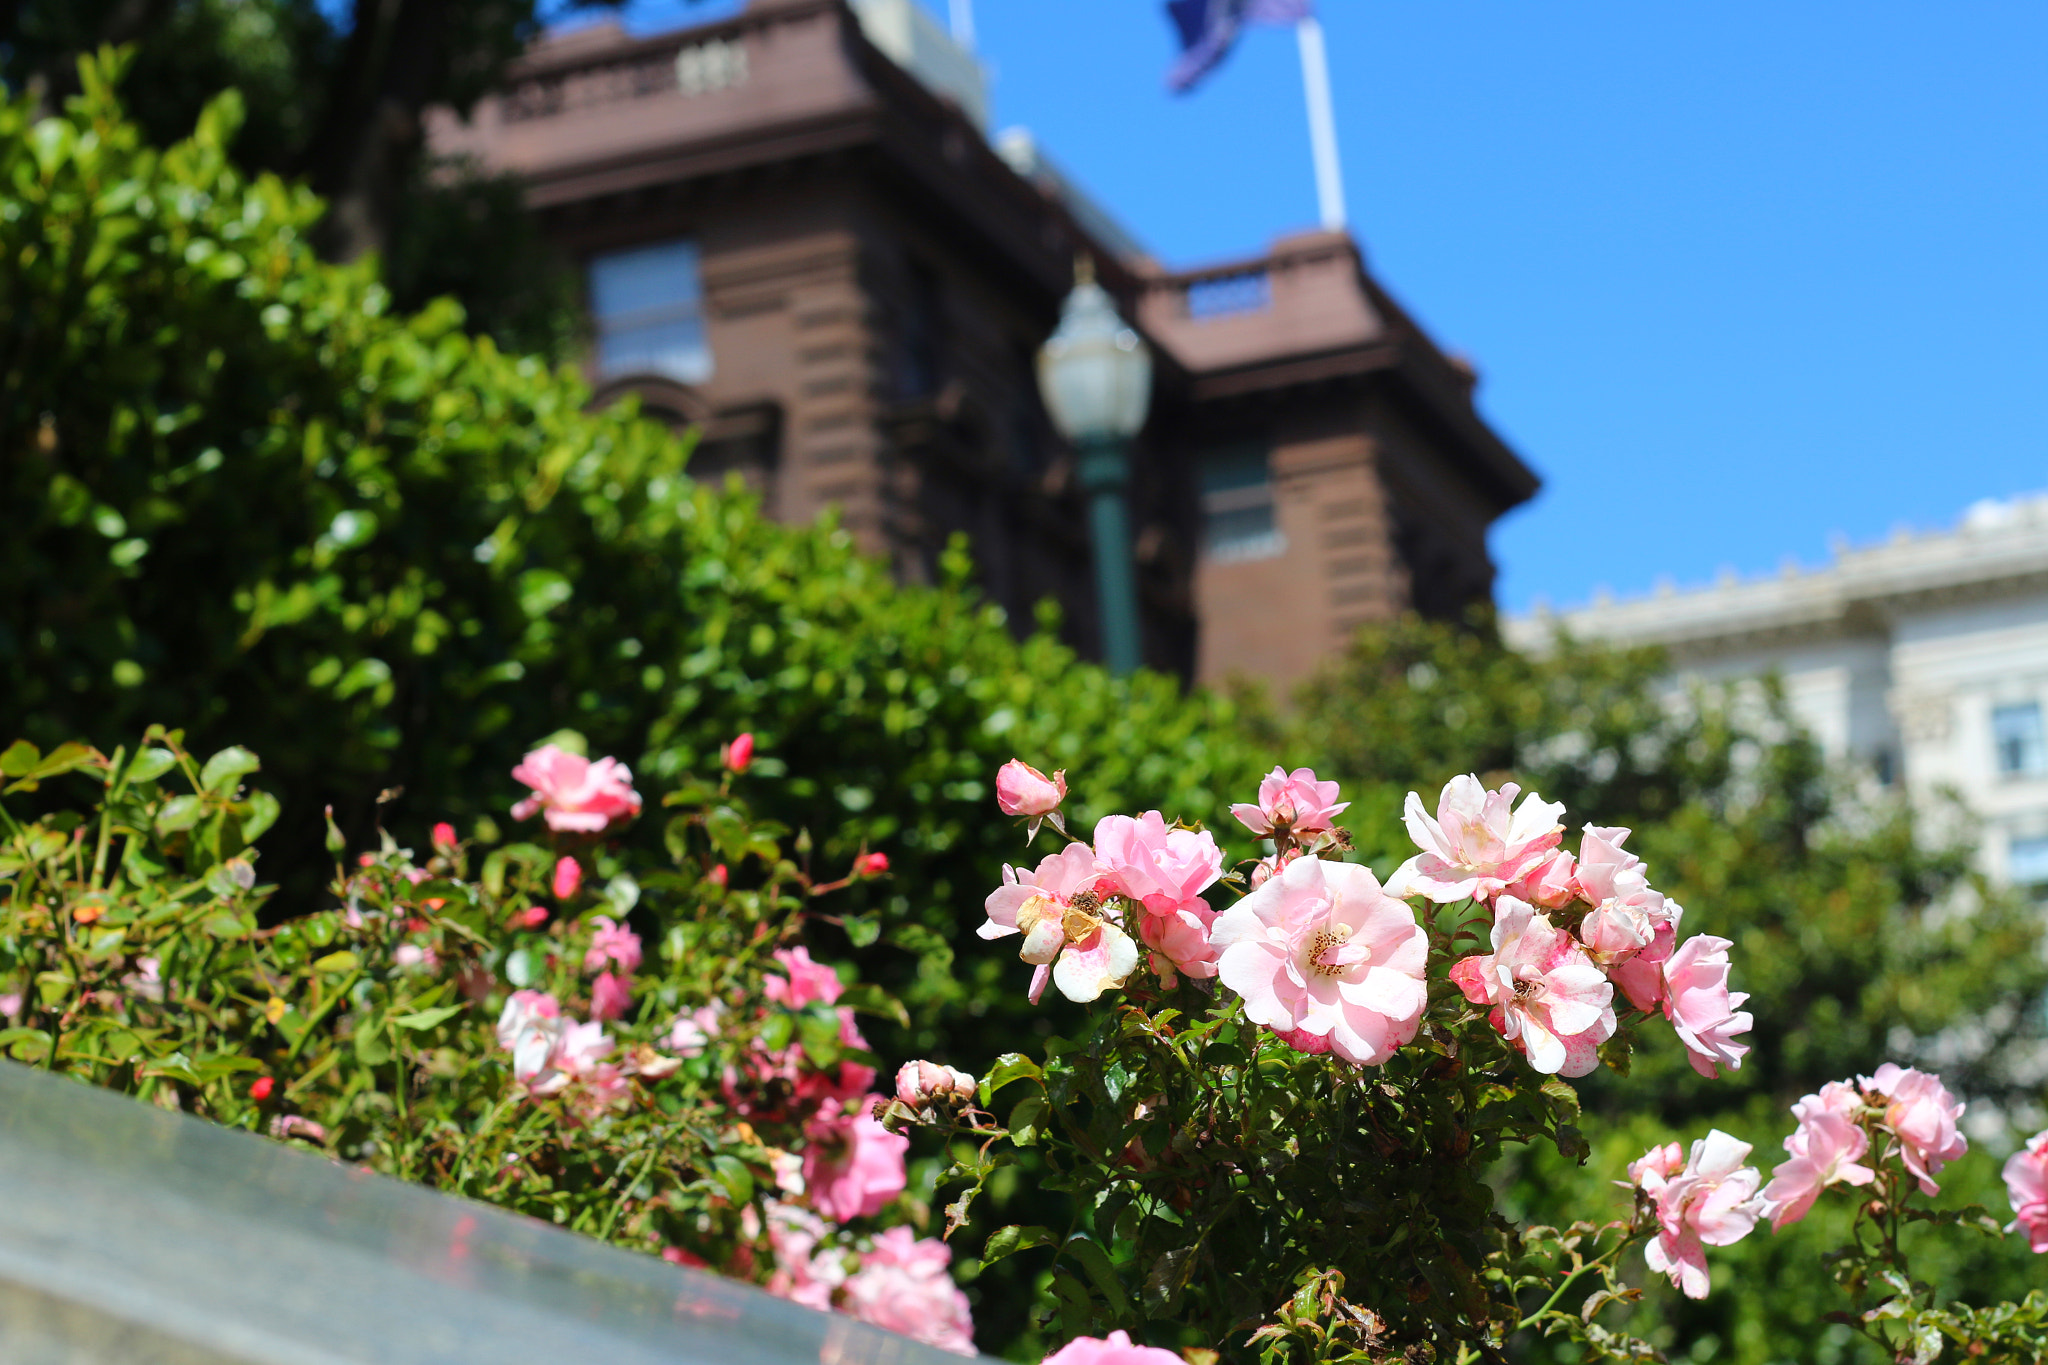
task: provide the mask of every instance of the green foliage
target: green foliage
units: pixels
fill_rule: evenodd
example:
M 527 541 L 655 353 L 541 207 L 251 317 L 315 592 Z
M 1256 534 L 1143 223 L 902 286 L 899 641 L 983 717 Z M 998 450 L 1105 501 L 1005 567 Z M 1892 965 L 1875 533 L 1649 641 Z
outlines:
M 462 333 L 450 307 L 401 318 L 368 270 L 319 263 L 304 240 L 320 205 L 272 178 L 243 179 L 225 152 L 236 102 L 216 102 L 188 140 L 156 153 L 121 119 L 106 62 L 86 64 L 86 91 L 65 116 L 37 121 L 22 101 L 0 108 L 0 166 L 11 210 L 0 221 L 0 295 L 8 338 L 0 362 L 0 447 L 21 453 L 0 471 L 8 525 L 0 555 L 0 729 L 48 746 L 80 734 L 108 746 L 160 719 L 180 717 L 201 749 L 242 742 L 261 753 L 287 813 L 267 844 L 270 871 L 303 902 L 320 880 L 323 806 L 353 838 L 368 835 L 376 792 L 403 789 L 384 814 L 398 829 L 503 816 L 503 776 L 532 744 L 565 728 L 656 779 L 704 766 L 733 732 L 756 731 L 767 763 L 797 776 L 771 796 L 773 817 L 810 833 L 822 858 L 885 849 L 909 891 L 858 890 L 850 911 L 856 935 L 885 931 L 873 962 L 915 1011 L 918 1046 L 937 1050 L 941 1025 L 990 990 L 1003 964 L 967 932 L 1007 850 L 986 816 L 995 766 L 1022 751 L 1087 772 L 1094 811 L 1170 804 L 1211 810 L 1257 772 L 1228 705 L 1153 676 L 1114 681 L 1044 633 L 1022 642 L 972 590 L 965 553 L 955 548 L 939 588 L 901 589 L 832 524 L 790 529 L 765 522 L 748 496 L 687 481 L 687 445 L 622 408 L 593 414 L 581 381 Z M 1001 1048 L 958 1031 L 946 1042 L 971 1065 Z M 992 1034 L 1018 1026 L 1022 1007 L 985 1021 Z
M 0 1039 L 5 1055 L 231 1126 L 266 1132 L 385 1173 L 502 1206 L 638 1250 L 682 1249 L 730 1274 L 762 1281 L 776 1260 L 763 1231 L 791 1152 L 805 1147 L 804 1117 L 777 1079 L 729 1088 L 728 1072 L 757 1076 L 770 1039 L 792 1081 L 871 1059 L 842 1036 L 836 1015 L 822 1037 L 768 991 L 775 951 L 793 944 L 836 886 L 811 879 L 735 790 L 684 777 L 665 804 L 662 856 L 638 856 L 578 835 L 554 849 L 531 843 L 441 845 L 422 860 L 390 839 L 340 868 L 325 907 L 264 929 L 259 912 L 278 888 L 258 882 L 251 841 L 278 806 L 251 783 L 261 764 L 248 750 L 227 749 L 200 763 L 175 733 L 151 729 L 137 748 L 106 755 L 77 743 L 45 754 L 18 743 L 0 758 L 0 991 L 21 999 Z M 495 1028 L 513 989 L 546 990 L 573 1016 L 590 1012 L 589 951 L 601 915 L 637 925 L 648 948 L 625 1016 L 610 1023 L 599 1069 L 548 1087 L 521 1087 Z M 556 904 L 545 887 L 558 853 L 571 850 L 597 869 L 581 894 L 534 924 L 527 907 Z M 663 1050 L 672 1018 L 717 1005 L 719 1023 L 694 1057 Z M 927 1216 L 908 1195 L 840 1236 Z M 841 1002 L 891 1012 L 878 993 L 851 988 Z M 25 798 L 67 796 L 31 819 Z

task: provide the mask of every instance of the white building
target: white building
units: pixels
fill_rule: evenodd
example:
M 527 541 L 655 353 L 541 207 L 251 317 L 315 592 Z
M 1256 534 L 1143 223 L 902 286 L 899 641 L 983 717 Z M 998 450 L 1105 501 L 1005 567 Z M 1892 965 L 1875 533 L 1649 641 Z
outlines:
M 1778 671 L 1796 712 L 1830 754 L 1920 795 L 1953 788 L 1987 822 L 1982 854 L 1987 873 L 2013 882 L 2048 889 L 2048 740 L 2043 710 L 2048 701 L 2048 494 L 1974 505 L 1955 530 L 1923 535 L 1901 533 L 1885 544 L 1859 549 L 1840 547 L 1827 567 L 1684 591 L 1662 588 L 1654 595 L 1511 620 L 1507 636 L 1522 647 L 1542 648 L 1560 625 L 1575 638 L 1665 646 L 1681 679 L 1724 680 Z

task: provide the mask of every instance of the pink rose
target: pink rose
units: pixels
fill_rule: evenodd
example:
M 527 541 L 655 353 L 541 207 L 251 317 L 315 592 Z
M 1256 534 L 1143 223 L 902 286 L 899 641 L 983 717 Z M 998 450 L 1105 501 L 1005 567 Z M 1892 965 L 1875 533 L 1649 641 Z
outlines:
M 1624 828 L 1605 828 L 1587 825 L 1584 832 L 1573 884 L 1578 896 L 1593 907 L 1579 925 L 1578 936 L 1598 962 L 1610 968 L 1654 948 L 1653 959 L 1667 958 L 1676 934 L 1678 907 L 1648 885 L 1641 860 L 1620 847 L 1630 832 Z
M 1876 1172 L 1859 1161 L 1868 1151 L 1868 1137 L 1855 1118 L 1861 1101 L 1855 1090 L 1844 1082 L 1831 1082 L 1816 1094 L 1806 1096 L 1791 1108 L 1798 1125 L 1782 1144 L 1791 1158 L 1779 1165 L 1762 1193 L 1775 1231 L 1806 1216 L 1822 1189 L 1839 1182 L 1862 1187 L 1874 1181 Z
M 863 1108 L 848 1110 L 836 1099 L 827 1099 L 806 1128 L 803 1175 L 811 1202 L 823 1213 L 841 1222 L 877 1213 L 906 1187 L 904 1156 L 909 1139 L 889 1132 Z
M 496 1037 L 500 1047 L 512 1053 L 515 1079 L 530 1089 L 549 1072 L 549 1064 L 563 1033 L 564 1022 L 559 1004 L 551 994 L 533 990 L 518 990 L 507 1000 L 496 1027 Z
M 1216 918 L 1209 937 L 1219 951 L 1220 980 L 1244 999 L 1246 1016 L 1284 1036 L 1298 1031 L 1328 1038 L 1333 1052 L 1356 1065 L 1380 1065 L 1415 1035 L 1427 999 L 1424 982 L 1428 942 L 1410 907 L 1384 893 L 1370 868 L 1304 856 Z
M 592 983 L 591 1015 L 593 1019 L 603 1021 L 618 1019 L 625 1014 L 631 1003 L 631 991 L 630 980 L 607 970 L 600 973 Z
M 2048 1130 L 2032 1137 L 2023 1149 L 2013 1154 L 2004 1165 L 2002 1173 L 2016 1218 L 2012 1228 L 2024 1229 L 2033 1253 L 2048 1253 Z
M 1714 1129 L 1706 1137 L 1694 1142 L 1684 1168 L 1668 1173 L 1668 1159 L 1655 1151 L 1631 1168 L 1631 1172 L 1656 1157 L 1652 1173 L 1660 1177 L 1651 1193 L 1656 1207 L 1659 1231 L 1645 1249 L 1645 1262 L 1652 1271 L 1664 1272 L 1688 1298 L 1704 1298 L 1710 1288 L 1703 1246 L 1726 1246 L 1740 1240 L 1752 1230 L 1761 1212 L 1757 1195 L 1760 1173 L 1743 1165 L 1752 1147 Z
M 896 1079 L 896 1097 L 906 1104 L 919 1109 L 934 1104 L 951 1104 L 969 1101 L 976 1097 L 977 1083 L 974 1077 L 960 1070 L 929 1061 L 920 1060 L 905 1063 L 899 1070 Z
M 574 857 L 563 857 L 558 860 L 552 875 L 552 890 L 557 899 L 566 901 L 574 897 L 580 888 L 584 876 L 579 862 Z
M 844 989 L 836 972 L 831 966 L 815 962 L 804 946 L 776 950 L 774 957 L 787 976 L 767 975 L 762 984 L 768 1000 L 793 1010 L 799 1010 L 812 1002 L 835 1003 Z
M 1222 876 L 1223 854 L 1209 833 L 1169 827 L 1157 810 L 1135 818 L 1114 814 L 1099 821 L 1094 832 L 1094 852 L 1097 868 L 1107 878 L 1106 890 L 1127 896 L 1155 913 L 1162 913 L 1194 899 Z
M 1301 1030 L 1281 1031 L 1273 1030 L 1275 1036 L 1294 1050 L 1307 1054 L 1316 1055 L 1326 1054 L 1331 1051 L 1331 1043 L 1329 1035 L 1317 1035 Z
M 640 812 L 641 798 L 632 788 L 629 768 L 612 757 L 593 762 L 549 744 L 532 752 L 512 771 L 512 777 L 534 789 L 534 795 L 519 801 L 512 809 L 513 818 L 523 820 L 545 809 L 548 828 L 559 831 L 599 832 L 616 819 L 630 818 Z
M 722 1002 L 714 1001 L 687 1014 L 677 1014 L 663 1043 L 668 1050 L 684 1057 L 694 1057 L 702 1054 L 712 1038 L 721 1032 L 724 1009 Z
M 1664 987 L 1662 1007 L 1688 1051 L 1688 1061 L 1698 1073 L 1710 1079 L 1718 1078 L 1718 1066 L 1738 1069 L 1750 1046 L 1734 1041 L 1735 1035 L 1749 1032 L 1753 1022 L 1751 1014 L 1740 1009 L 1749 995 L 1728 990 L 1730 941 L 1709 935 L 1697 935 L 1678 947 L 1662 968 Z
M 1171 986 L 1175 971 L 1203 980 L 1217 975 L 1218 950 L 1211 940 L 1211 929 L 1217 916 L 1204 900 L 1196 898 L 1161 914 L 1145 913 L 1140 922 L 1140 937 L 1151 951 L 1151 968 Z
M 1041 818 L 1055 812 L 1068 792 L 1063 769 L 1049 778 L 1033 767 L 1014 758 L 997 770 L 996 785 L 999 808 L 1005 815 Z
M 1685 1151 L 1678 1142 L 1673 1142 L 1651 1148 L 1642 1158 L 1629 1164 L 1627 1170 L 1631 1182 L 1647 1193 L 1654 1195 L 1672 1177 L 1682 1169 L 1685 1161 Z
M 642 942 L 638 934 L 606 916 L 597 916 L 592 921 L 596 928 L 592 941 L 583 958 L 583 971 L 588 972 L 598 971 L 609 962 L 616 964 L 622 973 L 629 975 L 637 970 L 643 960 Z
M 1046 1358 L 1042 1365 L 1185 1365 L 1181 1357 L 1172 1351 L 1149 1346 L 1134 1345 L 1125 1331 L 1115 1330 L 1106 1338 L 1077 1337 Z
M 1036 966 L 1030 990 L 1031 1001 L 1038 1001 L 1049 978 L 1072 1001 L 1087 1004 L 1112 987 L 1120 987 L 1138 964 L 1138 948 L 1126 932 L 1102 911 L 1105 879 L 1098 874 L 1093 854 L 1087 846 L 1075 844 L 1042 860 L 1035 871 L 1022 873 L 1007 865 L 1003 870 L 1004 884 L 985 899 L 986 922 L 976 932 L 986 940 L 1022 933 L 1021 959 Z
M 740 734 L 721 748 L 720 757 L 721 765 L 735 774 L 743 774 L 751 764 L 755 745 L 753 736 L 749 731 Z
M 941 1349 L 971 1356 L 975 1354 L 969 1301 L 949 1276 L 950 1252 L 942 1243 L 930 1239 L 918 1240 L 908 1227 L 896 1226 L 883 1232 L 861 1259 L 860 1268 L 846 1281 L 842 1310 L 857 1319 Z
M 1408 793 L 1404 819 L 1412 839 L 1422 851 L 1402 865 L 1388 882 L 1388 892 L 1400 898 L 1419 894 L 1443 905 L 1468 898 L 1490 900 L 1519 879 L 1561 841 L 1563 804 L 1545 802 L 1531 792 L 1518 808 L 1511 808 L 1521 789 L 1513 782 L 1488 792 L 1474 775 L 1454 777 L 1441 792 L 1436 818 L 1428 816 L 1417 793 Z
M 431 831 L 431 843 L 437 851 L 448 852 L 455 850 L 459 841 L 454 827 L 450 823 L 442 822 L 434 825 Z
M 1869 1102 L 1882 1107 L 1882 1124 L 1900 1140 L 1904 1167 L 1917 1178 L 1923 1193 L 1932 1196 L 1940 1189 L 1932 1178 L 1947 1163 L 1962 1157 L 1969 1144 L 1956 1127 L 1965 1106 L 1947 1091 L 1938 1076 L 1886 1062 L 1872 1077 L 1859 1078 Z
M 1197 979 L 1215 976 L 1215 954 L 1207 935 L 1216 914 L 1198 894 L 1221 878 L 1223 854 L 1209 833 L 1169 827 L 1156 810 L 1135 818 L 1116 814 L 1099 821 L 1094 832 L 1096 867 L 1105 879 L 1100 891 L 1120 894 L 1140 903 L 1145 911 L 1139 935 L 1153 951 L 1153 969 L 1165 977 L 1177 970 Z
M 1554 851 L 1546 858 L 1531 865 L 1521 877 L 1503 889 L 1503 894 L 1513 896 L 1546 911 L 1553 911 L 1564 907 L 1578 898 L 1578 891 L 1575 881 L 1576 865 L 1571 853 L 1560 848 Z
M 1250 832 L 1263 838 L 1297 837 L 1331 830 L 1335 817 L 1348 808 L 1349 802 L 1338 802 L 1339 784 L 1333 781 L 1318 781 L 1312 769 L 1299 768 L 1290 773 L 1278 766 L 1261 781 L 1257 804 L 1241 803 L 1232 805 L 1231 812 Z
M 888 872 L 890 865 L 889 859 L 885 853 L 877 851 L 866 854 L 856 860 L 853 874 L 858 877 L 870 877 L 883 875 Z
M 1491 955 L 1469 956 L 1454 964 L 1448 975 L 1472 1003 L 1491 1005 L 1490 1023 L 1523 1053 L 1537 1072 L 1577 1077 L 1588 1074 L 1598 1066 L 1597 1046 L 1615 1032 L 1618 1023 L 1612 1005 L 1613 987 L 1571 936 L 1553 926 L 1547 917 L 1513 897 L 1503 895 L 1497 900 Z

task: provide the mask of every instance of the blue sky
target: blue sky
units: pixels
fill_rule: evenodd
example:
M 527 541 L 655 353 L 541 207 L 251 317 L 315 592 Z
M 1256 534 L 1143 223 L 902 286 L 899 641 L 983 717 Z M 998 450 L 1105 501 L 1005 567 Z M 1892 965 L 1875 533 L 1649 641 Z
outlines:
M 1504 607 L 1583 602 L 1599 585 L 1646 592 L 1660 575 L 1700 584 L 1726 565 L 1749 575 L 1824 561 L 1832 534 L 1870 542 L 1899 526 L 1942 527 L 1976 499 L 2048 488 L 2048 3 L 2026 0 L 1644 3 L 1640 0 L 1323 0 L 1351 216 L 1375 273 L 1446 346 L 1474 358 L 1484 413 L 1546 480 L 1536 501 L 1502 521 L 1493 538 Z M 1297 59 L 1287 31 L 1256 30 L 1197 93 L 1176 99 L 1161 84 L 1174 44 L 1159 0 L 974 0 L 981 52 L 992 69 L 997 127 L 1021 123 L 1164 261 L 1181 264 L 1246 253 L 1316 218 Z M 635 27 L 665 27 L 737 8 L 731 1 L 636 0 Z

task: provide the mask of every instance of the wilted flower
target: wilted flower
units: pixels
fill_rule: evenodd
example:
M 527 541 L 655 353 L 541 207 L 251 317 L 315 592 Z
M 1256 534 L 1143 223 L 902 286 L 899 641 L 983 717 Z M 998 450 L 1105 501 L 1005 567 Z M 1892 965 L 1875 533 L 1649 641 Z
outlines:
M 1077 1337 L 1046 1358 L 1042 1365 L 1185 1365 L 1180 1356 L 1166 1349 L 1134 1344 L 1124 1330 L 1115 1330 L 1106 1338 Z
M 1629 1169 L 1655 1201 L 1659 1231 L 1645 1249 L 1645 1262 L 1652 1271 L 1664 1272 L 1688 1298 L 1704 1298 L 1710 1288 L 1703 1246 L 1725 1246 L 1740 1240 L 1752 1231 L 1761 1211 L 1757 1195 L 1760 1173 L 1744 1165 L 1752 1146 L 1715 1129 L 1694 1143 L 1684 1167 L 1671 1172 L 1668 1156 L 1655 1150 Z M 1637 1175 L 1638 1167 L 1657 1179 L 1654 1188 Z
M 936 1104 L 949 1104 L 970 1101 L 976 1096 L 977 1084 L 974 1077 L 960 1070 L 925 1060 L 906 1062 L 899 1070 L 896 1079 L 896 1097 L 904 1103 L 917 1109 Z
M 1782 1143 L 1790 1158 L 1778 1166 L 1762 1192 L 1774 1230 L 1802 1219 L 1825 1187 L 1837 1183 L 1865 1186 L 1875 1180 L 1875 1171 L 1859 1162 L 1868 1150 L 1868 1136 L 1855 1119 L 1861 1100 L 1852 1086 L 1842 1082 L 1829 1082 L 1819 1093 L 1808 1095 L 1791 1108 L 1798 1125 Z
M 1678 947 L 1661 967 L 1664 984 L 1662 1009 L 1687 1049 L 1689 1062 L 1700 1075 L 1717 1079 L 1719 1066 L 1738 1069 L 1750 1046 L 1734 1041 L 1735 1036 L 1749 1031 L 1754 1021 L 1750 1013 L 1739 1008 L 1750 997 L 1745 993 L 1728 991 L 1730 941 L 1709 935 L 1697 935 Z
M 863 1107 L 847 1110 L 838 1099 L 827 1099 L 807 1127 L 803 1174 L 810 1199 L 820 1211 L 841 1222 L 875 1214 L 906 1187 L 904 1157 L 909 1139 L 889 1132 Z
M 1536 1071 L 1575 1077 L 1588 1074 L 1598 1066 L 1597 1046 L 1615 1033 L 1617 1022 L 1612 1005 L 1613 987 L 1572 937 L 1525 903 L 1503 894 L 1498 900 L 1491 938 L 1494 954 L 1466 957 L 1452 966 L 1449 977 L 1473 1003 L 1491 1005 L 1490 1023 L 1522 1051 Z
M 1003 886 L 988 895 L 984 907 L 989 920 L 976 931 L 981 938 L 994 939 L 1020 933 L 1025 937 L 1019 956 L 1036 966 L 1029 997 L 1036 1003 L 1049 977 L 1071 1001 L 1088 1003 L 1113 986 L 1121 986 L 1138 964 L 1138 948 L 1123 929 L 1102 915 L 1101 882 L 1092 853 L 1085 845 L 1073 845 L 1042 860 L 1035 871 L 1022 873 L 1005 865 Z
M 629 818 L 640 811 L 641 799 L 632 787 L 630 769 L 612 757 L 593 762 L 550 744 L 529 753 L 511 776 L 534 789 L 535 794 L 513 805 L 512 817 L 522 820 L 544 810 L 548 828 L 559 831 L 599 832 L 616 819 Z
M 2023 1229 L 2033 1253 L 2048 1253 L 2048 1130 L 2031 1138 L 2023 1149 L 2013 1154 L 2004 1165 L 2002 1174 L 2016 1218 L 2012 1228 Z
M 1220 915 L 1210 930 L 1223 983 L 1243 997 L 1247 1017 L 1284 1035 L 1300 1032 L 1327 1037 L 1333 1052 L 1354 1064 L 1379 1065 L 1414 1037 L 1426 999 L 1424 983 L 1428 944 L 1410 906 L 1385 894 L 1369 867 L 1304 857 Z
M 754 739 L 750 731 L 740 734 L 721 747 L 720 758 L 721 765 L 735 774 L 743 774 L 750 766 L 754 751 Z
M 557 899 L 565 901 L 574 897 L 581 887 L 583 872 L 580 864 L 575 858 L 564 856 L 557 861 L 552 876 L 552 890 Z
M 1969 1145 L 1956 1126 L 1966 1106 L 1947 1091 L 1938 1076 L 1885 1062 L 1873 1076 L 1859 1078 L 1869 1102 L 1881 1108 L 1881 1123 L 1899 1139 L 1903 1164 L 1918 1180 L 1923 1193 L 1932 1196 L 1940 1189 L 1932 1178 L 1949 1162 L 1960 1159 Z
M 845 1283 L 842 1310 L 860 1320 L 939 1348 L 968 1356 L 974 1354 L 970 1305 L 964 1293 L 954 1284 L 949 1273 L 950 1251 L 935 1239 L 918 1240 L 909 1227 L 897 1226 L 882 1232 L 861 1259 L 860 1267 Z
M 1532 791 L 1516 809 L 1512 805 L 1521 788 L 1509 782 L 1496 791 L 1487 791 L 1474 775 L 1462 775 L 1451 779 L 1441 793 L 1436 818 L 1428 816 L 1417 793 L 1407 794 L 1404 821 L 1420 852 L 1403 864 L 1388 881 L 1388 893 L 1401 897 L 1420 895 L 1445 904 L 1468 898 L 1491 899 L 1520 878 L 1561 841 L 1563 804 L 1544 802 Z
M 1232 805 L 1231 812 L 1250 832 L 1263 838 L 1287 838 L 1330 831 L 1335 817 L 1349 807 L 1349 802 L 1338 802 L 1339 784 L 1333 781 L 1318 781 L 1313 770 L 1305 767 L 1288 772 L 1278 765 L 1261 783 L 1256 804 L 1240 803 Z

